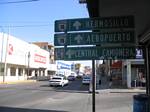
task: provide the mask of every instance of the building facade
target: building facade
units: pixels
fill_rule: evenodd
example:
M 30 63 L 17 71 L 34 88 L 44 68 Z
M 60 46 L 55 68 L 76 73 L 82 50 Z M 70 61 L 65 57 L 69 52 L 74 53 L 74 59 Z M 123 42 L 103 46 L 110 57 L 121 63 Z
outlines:
M 50 58 L 49 62 L 50 61 L 49 63 L 51 64 L 55 64 L 54 55 L 54 46 L 53 45 L 48 43 L 49 42 L 35 42 L 31 43 L 34 44 L 40 47 L 40 48 L 45 50 L 49 52 L 50 54 L 49 58 Z
M 0 82 L 18 81 L 25 80 L 35 77 L 40 76 L 47 76 L 49 75 L 49 71 L 56 71 L 56 69 L 57 69 L 55 64 L 50 64 L 49 52 L 45 50 L 42 49 L 36 45 L 32 44 L 30 44 L 17 38 L 7 34 L 0 33 L 0 53 L 1 51 L 0 60 Z

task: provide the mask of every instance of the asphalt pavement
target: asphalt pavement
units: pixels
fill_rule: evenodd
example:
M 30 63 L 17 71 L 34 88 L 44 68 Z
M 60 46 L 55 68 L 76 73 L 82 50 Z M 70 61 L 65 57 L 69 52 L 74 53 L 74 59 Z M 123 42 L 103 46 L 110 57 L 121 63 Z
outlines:
M 4 84 L 0 85 L 0 112 L 92 112 L 92 94 L 88 93 L 89 87 L 88 85 L 82 85 L 81 80 L 79 79 L 75 81 L 71 81 L 67 86 L 61 87 L 49 87 L 48 85 L 48 81 L 39 81 L 31 83 L 8 84 Z M 96 112 L 132 112 L 133 104 L 133 95 L 146 92 L 144 91 L 146 90 L 136 89 L 114 89 L 106 88 L 105 90 L 103 86 L 102 88 L 104 89 L 99 89 L 99 94 L 96 94 Z

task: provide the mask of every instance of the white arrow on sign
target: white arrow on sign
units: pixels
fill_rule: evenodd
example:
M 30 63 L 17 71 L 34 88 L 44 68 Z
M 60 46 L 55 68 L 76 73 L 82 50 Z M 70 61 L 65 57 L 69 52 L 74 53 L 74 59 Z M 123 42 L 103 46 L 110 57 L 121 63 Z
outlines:
M 78 21 L 75 21 L 73 25 L 76 29 L 76 30 L 80 30 L 79 29 L 81 25 L 82 24 Z
M 74 51 L 70 50 L 69 49 L 66 53 L 66 55 L 67 55 L 70 60 L 71 58 L 74 53 Z
M 77 35 L 75 38 L 75 39 L 77 42 L 77 44 L 80 44 L 82 40 L 82 39 L 81 35 Z
M 99 57 L 100 60 L 103 60 L 104 58 L 104 56 Z

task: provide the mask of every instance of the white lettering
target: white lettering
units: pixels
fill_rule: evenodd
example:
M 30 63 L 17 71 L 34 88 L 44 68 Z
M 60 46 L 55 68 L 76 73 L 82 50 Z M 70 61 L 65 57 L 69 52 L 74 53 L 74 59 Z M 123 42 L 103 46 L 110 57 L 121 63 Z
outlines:
M 84 58 L 89 57 L 98 57 L 98 55 L 97 50 L 94 50 L 88 49 L 86 50 L 77 50 L 75 54 L 75 57 L 78 58 L 83 58 L 86 57 Z
M 103 49 L 102 52 L 102 56 L 109 57 L 117 57 L 115 56 L 120 57 L 134 57 L 135 55 L 135 53 L 133 49 L 125 48 L 115 48 L 113 49 Z

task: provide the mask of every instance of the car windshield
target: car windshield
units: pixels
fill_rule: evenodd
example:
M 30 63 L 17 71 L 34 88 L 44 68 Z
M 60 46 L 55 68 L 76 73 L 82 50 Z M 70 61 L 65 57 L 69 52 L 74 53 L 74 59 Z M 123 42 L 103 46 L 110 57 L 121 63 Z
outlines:
M 61 78 L 55 78 L 57 77 L 51 79 L 61 80 Z
M 76 75 L 73 73 L 71 73 L 71 75 Z
M 90 79 L 90 77 L 84 77 L 84 79 Z
M 65 76 L 62 74 L 56 74 L 56 76 Z
M 70 77 L 75 77 L 73 75 L 69 75 L 71 76 L 67 76 Z

